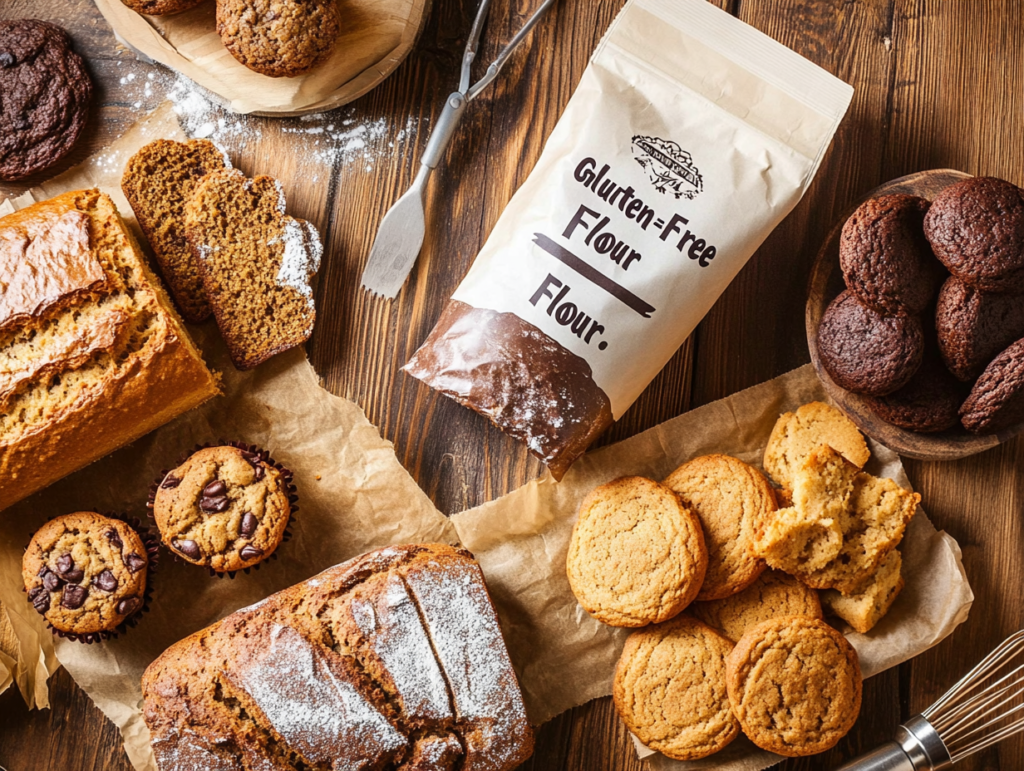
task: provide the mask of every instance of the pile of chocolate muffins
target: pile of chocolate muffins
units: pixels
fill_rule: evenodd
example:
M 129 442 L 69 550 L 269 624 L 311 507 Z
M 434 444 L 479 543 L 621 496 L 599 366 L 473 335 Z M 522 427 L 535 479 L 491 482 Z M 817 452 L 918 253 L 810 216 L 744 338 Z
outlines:
M 946 187 L 932 202 L 909 195 L 890 195 L 868 200 L 844 224 L 840 244 L 840 263 L 847 288 L 827 307 L 818 330 L 821 363 L 837 385 L 862 396 L 874 412 L 886 422 L 915 432 L 940 432 L 961 425 L 975 434 L 995 433 L 1024 421 L 1024 191 L 1005 180 L 977 177 Z

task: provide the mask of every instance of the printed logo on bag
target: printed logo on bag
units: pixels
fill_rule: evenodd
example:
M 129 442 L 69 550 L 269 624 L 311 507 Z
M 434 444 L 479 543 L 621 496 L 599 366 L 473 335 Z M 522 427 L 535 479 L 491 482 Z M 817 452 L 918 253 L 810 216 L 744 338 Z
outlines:
M 676 199 L 684 198 L 690 201 L 703 190 L 703 179 L 690 154 L 682 149 L 676 142 L 655 137 L 634 136 L 632 142 L 633 153 L 637 163 L 644 168 L 653 186 L 662 194 L 672 193 Z

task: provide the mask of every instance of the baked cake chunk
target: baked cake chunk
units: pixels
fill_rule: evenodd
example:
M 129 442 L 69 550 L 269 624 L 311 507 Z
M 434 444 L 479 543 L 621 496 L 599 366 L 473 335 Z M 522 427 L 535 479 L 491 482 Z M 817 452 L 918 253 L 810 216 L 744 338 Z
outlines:
M 232 167 L 226 155 L 209 140 L 197 139 L 181 142 L 159 139 L 143 147 L 127 162 L 121 186 L 154 253 L 161 272 L 178 307 L 187 321 L 197 323 L 207 320 L 212 313 L 197 265 L 185 236 L 184 209 L 199 180 L 209 172 Z
M 187 239 L 200 267 L 203 284 L 236 368 L 250 370 L 278 353 L 305 342 L 312 332 L 315 320 L 313 293 L 310 283 L 320 264 L 323 249 L 318 232 L 310 223 L 285 215 L 285 196 L 279 183 L 266 175 L 249 179 L 236 169 L 211 172 L 200 181 L 186 207 L 185 228 Z

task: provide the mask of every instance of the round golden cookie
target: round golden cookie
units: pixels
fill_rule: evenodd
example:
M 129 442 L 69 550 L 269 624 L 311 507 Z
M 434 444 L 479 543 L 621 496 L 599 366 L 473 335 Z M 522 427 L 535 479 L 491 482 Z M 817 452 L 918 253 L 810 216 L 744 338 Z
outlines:
M 654 481 L 640 477 L 625 477 L 597 487 L 582 502 L 578 520 L 574 527 L 567 555 L 567 574 L 571 588 L 581 606 L 596 619 L 612 626 L 638 627 L 667 620 L 681 612 L 696 596 L 704 579 L 708 557 L 700 524 L 696 516 L 684 507 L 672 490 Z
M 804 616 L 786 616 L 768 620 L 747 630 L 726 659 L 728 696 L 733 710 L 746 736 L 760 748 L 791 758 L 815 754 L 833 747 L 853 726 L 859 714 L 862 692 L 862 679 L 857 653 L 843 635 L 822 621 Z
M 153 515 L 165 545 L 188 562 L 207 567 L 217 572 L 237 571 L 254 565 L 269 557 L 282 541 L 291 513 L 288 482 L 284 474 L 259 454 L 231 446 L 201 448 L 182 464 L 165 475 L 158 486 L 153 501 Z
M 792 491 L 795 476 L 810 453 L 822 444 L 830 446 L 859 468 L 863 467 L 871 457 L 866 442 L 854 423 L 835 407 L 821 402 L 813 402 L 802 406 L 793 413 L 785 413 L 779 417 L 770 436 L 764 452 L 763 465 L 766 471 L 779 486 Z
M 149 562 L 146 548 L 137 532 L 125 522 L 92 512 L 77 512 L 50 520 L 33 535 L 23 557 L 22 578 L 30 602 L 53 628 L 61 632 L 83 635 L 112 631 L 143 607 Z
M 725 660 L 731 649 L 732 644 L 708 626 L 684 614 L 667 622 L 632 633 L 627 640 L 617 665 L 613 688 L 614 705 L 626 726 L 646 746 L 677 760 L 696 760 L 720 751 L 739 734 L 739 725 L 731 710 L 727 693 Z
M 688 608 L 688 613 L 720 632 L 727 638 L 733 641 L 739 640 L 747 629 L 774 617 L 800 615 L 821 619 L 823 615 L 822 606 L 817 592 L 785 573 L 769 569 L 764 571 L 749 587 L 730 597 L 706 602 L 697 601 Z
M 700 521 L 709 557 L 708 571 L 696 600 L 701 601 L 720 599 L 735 594 L 750 585 L 765 570 L 765 563 L 753 554 L 756 524 L 778 510 L 772 487 L 760 472 L 742 461 L 726 455 L 715 454 L 695 458 L 677 469 L 662 483 L 677 493 L 685 506 L 696 514 Z

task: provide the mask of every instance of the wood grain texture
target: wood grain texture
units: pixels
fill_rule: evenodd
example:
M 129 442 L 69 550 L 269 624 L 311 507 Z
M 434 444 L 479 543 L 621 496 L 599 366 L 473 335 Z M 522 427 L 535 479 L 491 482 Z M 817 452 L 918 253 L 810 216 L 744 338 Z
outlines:
M 428 245 L 404 292 L 392 304 L 366 298 L 357 285 L 380 218 L 409 182 L 444 97 L 455 85 L 464 38 L 476 0 L 437 0 L 423 35 L 409 59 L 377 89 L 336 114 L 341 118 L 386 125 L 377 163 L 316 165 L 296 153 L 295 120 L 250 119 L 258 136 L 230 148 L 244 171 L 274 174 L 286 183 L 291 211 L 318 224 L 329 246 L 317 292 L 320 319 L 309 352 L 328 389 L 355 400 L 395 446 L 399 458 L 443 512 L 452 513 L 502 495 L 541 472 L 538 462 L 487 422 L 398 371 L 427 333 L 512 194 L 529 173 L 600 38 L 624 0 L 561 0 L 493 89 L 472 105 L 444 166 L 431 182 Z M 1024 3 L 994 0 L 967 4 L 936 0 L 725 0 L 719 5 L 856 86 L 854 102 L 807 196 L 758 251 L 684 346 L 603 441 L 619 439 L 807 362 L 803 303 L 813 259 L 831 226 L 846 208 L 883 181 L 924 169 L 949 167 L 1024 182 L 1024 152 L 1018 131 L 1024 103 Z M 866 682 L 861 718 L 849 736 L 827 755 L 783 763 L 785 771 L 827 769 L 889 738 L 898 721 L 925 707 L 995 644 L 1024 623 L 1017 587 L 1024 576 L 1024 441 L 1017 439 L 973 458 L 947 463 L 908 461 L 907 470 L 934 522 L 958 539 L 977 599 L 970 620 L 949 639 L 917 659 Z M 28 714 L 14 691 L 0 696 L 0 764 L 12 771 L 126 771 L 130 768 L 115 730 L 62 671 L 51 680 L 53 710 Z M 167 76 L 121 49 L 89 0 L 0 0 L 0 18 L 48 18 L 70 28 L 98 83 L 98 103 L 86 139 L 62 168 L 66 168 L 120 135 L 160 94 L 135 109 L 119 83 L 128 72 Z M 608 698 L 568 712 L 540 728 L 536 755 L 523 767 L 537 771 L 635 771 L 642 768 Z M 533 10 L 534 0 L 495 0 L 480 62 L 487 62 Z M 1024 740 L 1014 738 L 957 767 L 964 769 L 1024 769 Z M 24 189 L 0 185 L 0 194 Z

